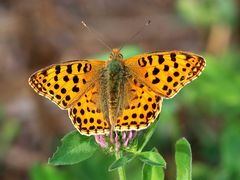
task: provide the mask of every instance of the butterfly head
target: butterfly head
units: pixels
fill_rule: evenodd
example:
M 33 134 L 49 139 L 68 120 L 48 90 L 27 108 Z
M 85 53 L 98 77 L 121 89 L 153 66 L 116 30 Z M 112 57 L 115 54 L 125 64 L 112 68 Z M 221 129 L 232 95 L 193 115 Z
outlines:
M 123 60 L 123 56 L 120 52 L 119 49 L 115 48 L 114 48 L 111 53 L 109 57 L 109 60 L 117 60 L 122 61 Z

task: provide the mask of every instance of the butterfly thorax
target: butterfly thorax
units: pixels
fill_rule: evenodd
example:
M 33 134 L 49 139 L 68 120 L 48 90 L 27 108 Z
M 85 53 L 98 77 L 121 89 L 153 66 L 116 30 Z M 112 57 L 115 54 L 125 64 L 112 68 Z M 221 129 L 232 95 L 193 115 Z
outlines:
M 101 93 L 101 108 L 104 114 L 104 118 L 110 122 L 112 128 L 116 124 L 117 116 L 118 118 L 121 114 L 123 109 L 124 103 L 124 98 L 126 79 L 126 72 L 125 67 L 122 60 L 122 56 L 120 53 L 116 54 L 114 54 L 114 50 L 110 56 L 110 60 L 107 63 L 106 67 L 103 71 L 101 81 L 100 79 Z

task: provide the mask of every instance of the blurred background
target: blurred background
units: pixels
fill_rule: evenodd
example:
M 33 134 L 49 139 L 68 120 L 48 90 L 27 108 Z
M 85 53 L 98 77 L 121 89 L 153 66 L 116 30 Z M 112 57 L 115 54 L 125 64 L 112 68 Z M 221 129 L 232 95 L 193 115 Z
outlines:
M 103 39 L 112 47 L 118 47 L 125 45 L 124 53 L 125 57 L 129 56 L 128 52 L 137 54 L 145 52 L 175 50 L 181 50 L 193 52 L 202 55 L 206 60 L 207 66 L 200 77 L 182 90 L 179 94 L 172 99 L 164 101 L 162 110 L 156 131 L 146 149 L 156 146 L 167 162 L 166 179 L 175 179 L 174 150 L 175 141 L 184 136 L 191 142 L 193 157 L 193 179 L 200 180 L 205 179 L 216 180 L 240 179 L 240 36 L 240 0 L 169 0 L 165 1 L 155 0 L 128 1 L 97 0 L 93 1 L 81 0 L 0 0 L 0 143 L 0 179 L 14 180 L 29 179 L 36 180 L 41 179 L 105 179 L 117 179 L 117 173 L 106 170 L 114 159 L 100 150 L 88 160 L 73 166 L 54 167 L 47 165 L 47 160 L 56 149 L 60 139 L 73 128 L 66 111 L 62 111 L 54 104 L 34 92 L 28 84 L 28 78 L 33 72 L 51 64 L 73 59 L 97 57 L 110 51 L 97 41 L 95 36 L 84 28 L 80 22 L 83 20 L 101 34 Z M 141 175 L 141 163 L 136 160 L 127 166 L 127 176 L 131 179 L 139 179 Z M 138 36 L 128 41 L 131 36 L 143 26 L 149 18 L 153 22 Z

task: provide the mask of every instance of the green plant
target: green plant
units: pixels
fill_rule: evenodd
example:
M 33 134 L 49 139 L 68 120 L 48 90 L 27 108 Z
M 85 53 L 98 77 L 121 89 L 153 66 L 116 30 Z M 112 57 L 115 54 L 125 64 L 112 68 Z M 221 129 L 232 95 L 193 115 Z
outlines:
M 131 149 L 130 151 L 120 151 L 115 153 L 116 159 L 109 167 L 109 171 L 118 170 L 120 180 L 126 179 L 125 166 L 133 160 L 136 159 L 140 160 L 143 163 L 142 174 L 143 179 L 146 180 L 155 179 L 157 176 L 159 180 L 164 179 L 164 170 L 166 167 L 166 163 L 162 156 L 159 154 L 157 149 L 155 148 L 149 151 L 141 151 L 144 147 L 143 144 L 146 144 L 149 140 L 154 129 L 154 124 L 144 135 L 142 144 L 140 144 L 139 148 L 135 150 Z M 66 135 L 62 140 L 62 144 L 48 161 L 52 165 L 70 165 L 84 161 L 91 157 L 97 151 L 99 146 L 95 142 L 94 144 L 93 138 L 80 135 L 77 131 L 73 131 Z M 182 138 L 176 142 L 176 148 L 175 155 L 177 171 L 177 180 L 182 180 L 191 179 L 192 167 L 192 160 L 191 149 L 190 145 L 186 139 Z

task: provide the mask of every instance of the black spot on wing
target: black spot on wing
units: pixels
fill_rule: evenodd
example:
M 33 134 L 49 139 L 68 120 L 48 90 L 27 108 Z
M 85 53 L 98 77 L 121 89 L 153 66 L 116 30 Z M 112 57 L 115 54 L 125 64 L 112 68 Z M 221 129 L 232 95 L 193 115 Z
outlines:
M 92 65 L 88 63 L 85 64 L 83 69 L 84 73 L 90 72 L 92 68 Z
M 79 79 L 77 75 L 76 74 L 73 78 L 73 82 L 76 83 L 80 82 L 79 81 Z
M 47 70 L 43 70 L 42 73 L 42 75 L 47 76 L 48 75 Z
M 160 82 L 160 79 L 156 77 L 153 81 L 152 79 L 152 83 L 155 84 L 156 84 Z
M 163 55 L 158 55 L 158 63 L 161 64 L 165 61 L 163 57 Z
M 172 74 L 176 77 L 178 77 L 180 75 L 179 72 L 177 72 L 177 71 Z
M 58 74 L 59 74 L 61 69 L 60 65 L 56 65 L 55 70 L 56 70 L 55 73 Z
M 159 69 L 155 67 L 153 71 L 152 72 L 153 75 L 157 75 L 160 71 Z
M 172 53 L 170 54 L 171 60 L 175 62 L 176 60 L 176 54 L 174 53 Z
M 149 63 L 151 66 L 152 64 L 152 60 L 153 62 L 152 56 L 148 56 L 147 59 L 148 57 Z
M 168 65 L 164 65 L 164 69 L 162 70 L 167 71 L 169 70 L 169 66 Z
M 138 59 L 138 65 L 141 67 L 145 67 L 147 64 L 147 62 L 143 56 L 142 58 Z
M 68 76 L 66 76 L 68 75 L 64 76 L 63 80 L 66 82 L 70 81 L 69 80 Z
M 80 72 L 82 65 L 80 62 L 77 67 L 78 71 L 79 72 Z
M 172 77 L 170 76 L 167 77 L 167 82 L 171 82 L 172 81 Z
M 68 64 L 70 65 L 67 65 L 67 71 L 66 69 L 67 73 L 71 74 L 72 72 L 72 64 Z

